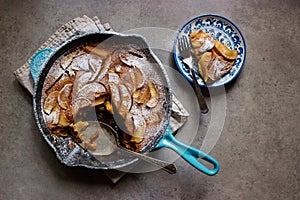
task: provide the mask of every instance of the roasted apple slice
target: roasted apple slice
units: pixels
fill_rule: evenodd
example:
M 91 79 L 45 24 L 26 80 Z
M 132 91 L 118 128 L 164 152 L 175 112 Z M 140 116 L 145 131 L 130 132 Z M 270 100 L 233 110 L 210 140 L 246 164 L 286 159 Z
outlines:
M 133 68 L 130 68 L 126 67 L 127 69 L 125 70 L 124 68 L 124 72 L 121 74 L 120 75 L 121 79 L 121 83 L 127 86 L 130 91 L 130 93 L 133 93 L 136 89 L 135 76 Z
M 120 73 L 124 73 L 124 67 L 121 65 L 116 65 L 114 68 L 115 72 Z
M 67 137 L 68 136 L 68 132 L 65 128 L 61 128 L 57 127 L 59 128 L 53 128 L 51 131 L 51 133 L 57 136 L 62 137 Z
M 121 53 L 120 51 L 119 57 L 120 61 L 130 67 L 136 67 L 138 65 L 140 57 L 134 55 L 134 54 L 124 51 L 122 51 Z
M 86 48 L 87 52 L 92 53 L 98 56 L 100 56 L 103 60 L 108 54 L 109 56 L 109 52 L 107 51 L 99 45 L 95 47 L 96 46 L 87 45 L 89 46 L 85 46 L 85 50 Z
M 104 61 L 98 76 L 97 75 L 96 80 L 98 80 L 100 82 L 107 73 L 110 67 L 111 63 L 111 57 L 109 54 Z
M 68 119 L 64 110 L 60 110 L 60 113 L 58 126 L 61 127 L 66 127 L 70 125 L 71 123 Z
M 94 55 L 90 55 L 89 57 L 88 64 L 89 62 L 89 67 L 91 68 L 93 72 L 96 72 L 98 68 L 101 68 L 102 64 L 102 59 L 98 56 Z
M 222 57 L 217 55 L 213 61 L 212 62 L 209 68 L 208 73 L 208 77 L 213 81 L 214 81 L 220 78 L 224 75 L 232 68 L 227 66 L 232 66 L 233 62 L 229 62 Z
M 158 97 L 159 97 L 157 89 L 155 84 L 154 81 L 153 82 L 152 80 L 148 82 L 148 86 L 150 91 L 150 99 L 147 103 L 147 105 L 146 103 L 147 107 L 151 108 L 155 107 L 158 103 Z
M 92 75 L 92 73 L 90 72 L 77 72 L 76 76 L 74 81 L 73 92 L 77 93 L 80 90 L 88 83 Z
M 80 109 L 84 108 L 85 107 L 89 106 L 94 102 L 85 97 L 80 97 L 82 98 L 74 98 L 73 101 L 72 105 L 73 111 L 72 109 L 73 113 L 72 114 L 74 118 L 76 117 Z
M 48 115 L 50 114 L 55 107 L 57 107 L 58 103 L 58 99 L 59 91 L 54 91 L 50 93 L 46 98 L 44 102 L 44 112 Z
M 95 101 L 90 105 L 94 107 L 105 103 L 107 96 L 101 96 L 95 99 Z
M 85 85 L 82 89 L 78 91 L 75 98 L 86 98 L 92 101 L 94 101 L 96 97 L 97 98 L 105 94 L 107 94 L 106 88 L 101 84 L 97 83 L 92 83 Z
M 71 63 L 73 59 L 73 55 L 69 54 L 63 58 L 60 63 L 61 66 L 64 70 L 68 68 Z
M 70 103 L 72 90 L 72 84 L 66 84 L 60 91 L 58 97 L 58 102 L 59 106 L 63 109 L 67 109 Z
M 137 68 L 139 67 L 134 67 L 133 70 L 135 78 L 135 83 L 136 89 L 140 89 L 142 86 L 143 88 L 143 86 L 145 82 L 144 76 L 141 70 L 142 69 Z
M 67 84 L 71 83 L 71 80 L 67 73 L 64 73 L 62 74 L 58 77 L 54 76 L 52 80 L 52 75 L 53 74 L 49 75 L 51 77 L 50 79 L 51 81 L 45 83 L 45 86 L 43 86 L 47 89 L 45 91 L 48 95 L 54 91 L 59 91 L 63 88 L 65 84 Z
M 45 119 L 47 126 L 51 129 L 57 127 L 58 123 L 59 123 L 60 115 L 60 111 L 59 106 L 55 106 L 57 107 L 54 107 L 52 111 L 49 115 L 45 115 Z
M 74 124 L 71 124 L 70 127 L 72 127 L 74 132 L 79 133 L 82 131 L 83 131 L 87 128 L 89 124 L 88 122 L 79 121 Z
M 210 34 L 206 33 L 201 30 L 197 31 L 199 32 L 192 32 L 190 35 L 192 46 L 197 50 L 195 50 L 196 52 L 194 53 L 198 54 L 198 51 L 201 54 L 206 52 L 207 51 L 211 50 L 214 46 L 214 41 L 213 37 Z
M 77 56 L 77 57 L 73 59 L 72 63 L 70 65 L 71 69 L 77 71 L 90 71 L 89 63 L 88 63 L 90 55 L 88 54 L 82 54 L 84 55 Z
M 130 141 L 132 142 L 139 143 L 143 141 L 144 136 L 146 129 L 146 123 L 145 119 L 141 116 L 135 115 L 132 116 L 133 120 L 134 128 L 134 132 Z
M 216 40 L 214 42 L 214 48 L 217 53 L 225 58 L 225 59 L 230 60 L 234 60 L 236 59 L 238 55 L 238 51 L 237 50 L 233 50 L 229 49 L 226 45 L 222 44 L 220 41 Z
M 66 119 L 67 117 L 68 121 L 72 122 L 73 120 L 73 108 L 72 103 L 70 100 L 70 105 L 68 105 L 68 107 L 65 111 Z
M 119 87 L 115 84 L 109 84 L 109 86 L 110 90 L 109 90 L 111 97 L 111 102 L 114 108 L 118 109 L 118 108 L 120 105 L 121 99 Z
M 106 110 L 111 114 L 113 114 L 113 110 L 111 102 L 108 100 L 107 99 L 104 103 Z
M 212 54 L 211 52 L 207 52 L 203 54 L 200 58 L 198 64 L 198 68 L 199 72 L 203 78 L 206 83 L 208 79 L 208 77 L 207 72 L 208 74 L 208 68 L 212 60 Z
M 130 113 L 127 113 L 125 117 L 124 122 L 126 129 L 126 134 L 127 136 L 131 135 L 132 136 L 134 129 L 133 119 L 132 115 L 133 117 L 132 113 L 128 112 Z M 130 139 L 129 137 L 128 142 Z
M 113 73 L 108 73 L 108 82 L 107 80 L 108 84 L 112 83 L 117 85 L 118 83 L 119 85 L 120 80 L 119 76 L 117 75 L 119 74 Z
M 127 87 L 126 86 L 121 84 L 122 85 L 119 85 L 121 101 L 120 105 L 117 110 L 118 110 L 118 114 L 123 117 L 125 118 L 126 115 L 129 111 L 131 107 L 132 103 L 131 95 Z
M 145 105 L 146 103 L 150 98 L 151 94 L 150 95 L 150 90 L 148 84 L 145 84 L 141 89 L 141 90 L 138 101 L 137 102 L 138 104 Z
M 133 96 L 132 94 L 133 99 L 137 99 L 140 95 L 141 93 L 141 89 L 136 89 L 138 90 L 134 91 Z
M 60 63 L 61 66 L 64 70 L 67 69 L 73 60 L 73 58 L 84 54 L 86 53 L 78 49 L 76 49 L 76 50 L 72 52 L 64 57 L 63 58 Z

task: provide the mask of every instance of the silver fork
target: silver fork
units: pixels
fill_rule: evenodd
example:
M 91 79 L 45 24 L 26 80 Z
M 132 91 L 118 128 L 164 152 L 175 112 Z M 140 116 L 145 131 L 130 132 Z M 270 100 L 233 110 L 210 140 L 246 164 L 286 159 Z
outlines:
M 191 51 L 191 44 L 189 39 L 187 36 L 183 35 L 178 41 L 178 46 L 179 52 L 183 62 L 188 68 L 192 75 L 194 88 L 198 101 L 198 103 L 202 114 L 203 113 L 204 114 L 208 112 L 208 108 L 206 102 L 198 84 L 193 67 L 194 62 L 193 61 L 193 57 Z M 204 83 L 205 85 L 204 79 L 201 77 Z

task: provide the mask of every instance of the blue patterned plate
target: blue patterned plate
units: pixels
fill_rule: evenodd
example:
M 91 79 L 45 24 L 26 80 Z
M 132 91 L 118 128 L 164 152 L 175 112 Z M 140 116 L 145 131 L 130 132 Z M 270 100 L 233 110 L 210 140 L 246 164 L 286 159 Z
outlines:
M 177 35 L 174 45 L 174 56 L 175 62 L 179 70 L 185 77 L 188 81 L 193 82 L 192 77 L 188 69 L 184 65 L 179 54 L 178 47 L 178 38 L 184 35 L 188 36 L 191 32 L 201 30 L 212 35 L 216 39 L 223 43 L 231 49 L 238 50 L 238 56 L 232 68 L 229 73 L 224 76 L 220 79 L 207 86 L 210 87 L 217 87 L 226 84 L 234 79 L 241 71 L 244 65 L 246 57 L 246 44 L 243 35 L 239 29 L 234 23 L 222 16 L 209 14 L 207 15 L 201 15 L 191 19 L 182 26 Z M 198 70 L 196 70 L 196 77 L 200 86 L 205 86 L 198 74 Z

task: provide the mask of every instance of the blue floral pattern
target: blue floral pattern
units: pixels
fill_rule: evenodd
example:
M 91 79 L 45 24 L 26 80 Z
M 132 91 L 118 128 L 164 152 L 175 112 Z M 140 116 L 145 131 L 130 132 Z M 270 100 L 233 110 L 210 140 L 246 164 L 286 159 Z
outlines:
M 214 37 L 214 39 L 218 40 L 231 49 L 238 50 L 238 57 L 235 62 L 230 72 L 226 75 L 212 84 L 207 87 L 215 87 L 223 85 L 229 82 L 235 78 L 239 74 L 243 67 L 246 57 L 246 45 L 242 34 L 235 24 L 234 24 L 229 20 L 221 16 L 213 15 L 204 15 L 193 18 L 189 21 L 180 29 L 175 42 L 174 50 L 174 54 L 175 62 L 180 72 L 192 83 L 192 77 L 188 69 L 185 68 L 178 51 L 177 42 L 178 38 L 184 35 L 188 35 L 192 32 L 202 30 L 207 33 L 208 33 Z M 204 86 L 203 82 L 200 78 L 197 71 L 196 75 L 199 85 Z

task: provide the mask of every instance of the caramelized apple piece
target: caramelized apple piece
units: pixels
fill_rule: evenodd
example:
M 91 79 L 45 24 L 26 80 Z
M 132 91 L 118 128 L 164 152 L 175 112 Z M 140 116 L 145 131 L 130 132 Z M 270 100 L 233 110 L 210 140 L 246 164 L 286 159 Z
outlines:
M 207 52 L 203 54 L 200 58 L 198 64 L 198 68 L 199 72 L 203 78 L 206 83 L 208 79 L 208 68 L 212 60 L 212 54 L 211 52 Z
M 89 62 L 88 60 L 89 65 L 93 72 L 95 72 L 99 69 L 97 68 L 101 68 L 102 63 L 102 59 L 98 56 L 94 55 L 90 55 L 89 58 Z
M 80 98 L 81 97 L 85 97 L 89 99 L 94 100 L 94 99 L 99 97 L 105 94 L 107 94 L 105 87 L 101 84 L 97 83 L 91 83 L 86 85 L 77 93 L 76 97 Z
M 71 124 L 67 118 L 65 112 L 66 111 L 60 110 L 59 124 L 58 122 L 59 127 L 66 127 L 70 125 Z
M 111 114 L 113 114 L 113 109 L 110 101 L 108 100 L 106 100 L 104 104 L 105 104 L 105 107 L 107 111 Z
M 58 99 L 59 91 L 54 91 L 50 93 L 46 98 L 44 102 L 44 110 L 45 114 L 49 115 L 52 111 L 57 105 L 58 103 Z
M 133 70 L 135 78 L 135 83 L 136 89 L 138 89 L 142 87 L 143 87 L 143 86 L 145 82 L 144 76 L 141 70 L 137 67 L 133 68 Z
M 132 151 L 135 151 L 135 147 L 134 147 L 134 144 L 130 142 L 130 143 L 125 143 L 123 142 L 124 145 L 125 147 L 126 148 Z M 124 140 L 123 140 L 124 141 Z
M 76 77 L 74 81 L 73 88 L 73 92 L 76 93 L 80 90 L 89 82 L 90 78 L 92 75 L 92 73 L 90 72 L 77 72 Z
M 121 101 L 120 106 L 118 108 L 118 114 L 123 117 L 125 118 L 126 115 L 129 111 L 131 107 L 132 103 L 131 95 L 126 86 L 121 84 L 122 85 L 119 85 Z
M 74 97 L 72 106 L 73 108 L 73 112 L 72 114 L 74 118 L 76 117 L 79 110 L 92 104 L 94 102 L 85 97 L 81 97 L 79 98 L 75 98 Z
M 58 102 L 59 106 L 63 109 L 67 109 L 70 103 L 71 94 L 72 90 L 72 84 L 66 84 L 60 91 L 58 97 Z
M 97 78 L 98 82 L 99 80 L 100 82 L 107 73 L 110 67 L 111 63 L 111 55 L 108 55 L 104 61 L 101 69 Z
M 209 68 L 208 73 L 208 77 L 213 81 L 214 81 L 220 78 L 227 73 L 231 69 L 229 66 L 229 68 L 226 66 L 231 65 L 232 67 L 232 62 L 229 62 L 225 60 L 222 56 L 216 56 L 214 60 L 212 62 L 210 67 Z
M 68 105 L 67 109 L 65 111 L 66 119 L 67 117 L 68 121 L 72 122 L 73 120 L 73 110 L 72 103 L 70 100 L 70 105 Z
M 56 77 L 58 76 L 53 77 L 53 79 L 52 79 L 53 74 L 51 75 L 52 74 L 48 75 L 52 78 L 50 78 L 51 81 L 47 82 L 45 86 L 43 86 L 47 89 L 45 91 L 48 95 L 54 91 L 59 91 L 63 88 L 65 84 L 67 84 L 71 83 L 71 80 L 67 73 L 62 73 L 64 74 L 60 74 L 60 76 Z
M 215 47 L 214 48 L 217 53 L 225 58 L 225 59 L 230 60 L 234 60 L 236 59 L 238 55 L 238 51 L 237 50 L 233 50 L 229 49 L 226 45 L 222 44 L 220 41 L 216 40 L 214 42 Z
M 139 143 L 143 141 L 144 136 L 146 128 L 146 124 L 145 119 L 141 116 L 134 115 L 132 116 L 133 120 L 134 128 L 134 132 L 132 137 L 130 141 L 132 142 Z
M 117 65 L 114 67 L 114 71 L 118 73 L 124 73 L 124 67 L 123 69 L 122 65 Z
M 95 99 L 95 101 L 90 105 L 93 107 L 103 104 L 104 104 L 105 101 L 107 97 L 105 96 L 101 96 Z
M 57 136 L 63 137 L 67 137 L 68 135 L 68 131 L 66 129 L 62 128 L 55 128 L 51 130 L 51 133 Z
M 200 48 L 202 46 L 201 42 L 196 40 L 197 41 L 191 41 L 192 46 L 195 48 Z
M 193 41 L 197 39 L 198 39 L 198 33 L 201 31 L 196 32 L 198 31 L 193 31 L 195 32 L 191 32 L 190 35 L 191 40 Z
M 55 106 L 57 107 L 54 107 L 52 111 L 49 115 L 45 115 L 45 119 L 47 126 L 51 129 L 57 127 L 57 126 L 59 122 L 60 115 L 60 111 L 59 106 Z
M 60 63 L 60 65 L 64 70 L 68 68 L 71 63 L 73 59 L 73 55 L 69 55 L 71 54 L 68 55 L 64 57 L 63 58 Z
M 141 91 L 142 90 L 138 89 L 133 93 L 133 96 L 132 94 L 133 99 L 137 99 L 140 95 Z
M 201 30 L 197 31 L 199 32 L 192 32 L 190 35 L 192 45 L 196 50 L 196 54 L 200 53 L 201 54 L 206 52 L 207 51 L 211 50 L 214 46 L 214 41 L 213 37 L 209 34 L 204 32 Z
M 119 56 L 120 61 L 130 67 L 136 67 L 138 64 L 140 57 L 135 55 L 134 53 L 124 52 L 124 51 L 120 53 Z
M 132 113 L 128 112 L 130 113 L 127 113 L 125 117 L 124 122 L 126 129 L 126 135 L 128 136 L 133 134 L 134 128 Z M 128 142 L 130 139 L 129 137 Z
M 126 86 L 130 91 L 130 93 L 133 93 L 136 89 L 136 85 L 135 76 L 133 68 L 129 68 L 129 70 L 127 66 L 126 68 L 128 69 L 126 71 L 124 68 L 124 72 L 120 74 L 122 84 L 126 85 Z
M 86 53 L 78 49 L 65 56 L 63 58 L 60 63 L 61 66 L 64 70 L 67 69 L 73 60 L 73 58 L 84 54 Z
M 69 127 L 72 127 L 74 132 L 79 133 L 86 129 L 87 128 L 89 124 L 88 122 L 78 121 L 77 123 L 69 125 L 71 126 Z
M 155 107 L 158 103 L 158 95 L 159 97 L 155 83 L 153 81 L 149 81 L 148 84 L 148 85 L 150 92 L 150 99 L 147 103 L 147 105 L 146 103 L 147 107 L 151 108 Z
M 148 85 L 149 84 L 145 85 L 144 86 L 141 90 L 139 98 L 137 103 L 140 104 L 144 105 L 149 99 L 151 95 L 150 92 L 150 90 Z
M 119 84 L 120 80 L 119 76 L 117 75 L 119 74 L 113 73 L 108 73 L 108 82 L 107 80 L 108 83 Z
M 132 67 L 134 63 L 133 63 L 131 59 L 130 61 L 128 57 L 129 55 L 125 52 L 121 52 L 123 53 L 119 53 L 119 57 L 120 61 L 128 66 Z
M 118 88 L 116 84 L 110 84 L 109 87 L 110 88 L 111 102 L 114 107 L 117 108 L 120 106 L 121 99 L 119 87 Z
M 108 51 L 107 51 L 99 45 L 95 47 L 96 46 L 92 46 L 89 45 L 85 46 L 85 49 L 90 53 L 92 53 L 96 55 L 101 57 L 102 59 L 106 57 L 109 53 Z
M 84 54 L 82 55 L 81 55 L 77 57 L 75 57 L 70 65 L 71 69 L 77 71 L 88 71 L 86 72 L 90 71 L 89 61 L 90 55 L 88 54 Z

